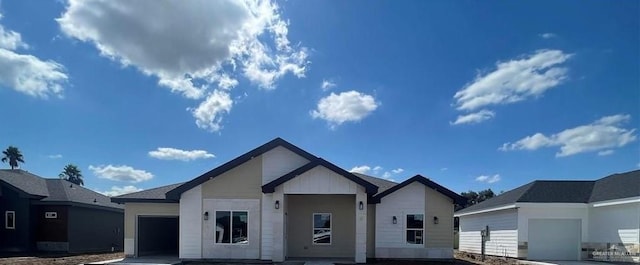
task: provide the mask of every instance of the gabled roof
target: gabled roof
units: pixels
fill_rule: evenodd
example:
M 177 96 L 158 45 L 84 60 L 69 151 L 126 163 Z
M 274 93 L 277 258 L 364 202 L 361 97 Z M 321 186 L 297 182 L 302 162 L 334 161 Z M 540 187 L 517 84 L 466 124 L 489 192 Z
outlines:
M 590 198 L 588 202 L 593 202 L 611 200 L 634 197 L 640 196 L 640 170 L 630 171 L 630 172 L 615 174 L 603 178 L 596 181 Z
M 413 177 L 406 180 L 401 183 L 390 188 L 378 194 L 373 197 L 373 201 L 376 203 L 380 202 L 382 198 L 410 184 L 414 182 L 418 182 L 437 191 L 446 196 L 450 198 L 457 204 L 463 204 L 466 200 L 465 198 L 450 190 L 420 175 L 417 175 Z
M 110 198 L 113 203 L 137 202 L 177 202 L 177 200 L 171 200 L 166 198 L 166 193 L 185 183 L 177 183 L 173 184 L 151 189 L 126 194 Z
M 316 159 L 317 157 L 286 141 L 280 138 L 277 138 L 246 153 L 194 179 L 183 184 L 168 192 L 166 198 L 173 200 L 179 200 L 182 193 L 187 191 L 236 167 L 275 148 L 281 146 L 301 156 L 310 161 Z
M 364 187 L 366 191 L 366 193 L 372 195 L 378 192 L 378 186 L 375 185 L 325 160 L 321 158 L 315 158 L 308 163 L 288 173 L 283 176 L 272 181 L 262 186 L 262 193 L 273 193 L 276 187 L 318 166 L 322 166 Z
M 518 202 L 541 203 L 591 203 L 600 201 L 621 199 L 640 196 L 640 170 L 611 175 L 595 181 L 576 181 L 554 180 L 537 180 L 477 204 L 458 211 L 455 214 L 462 214 L 484 210 L 514 204 Z
M 23 170 L 19 169 L 2 169 L 0 172 L 0 181 L 1 181 L 13 187 L 18 191 L 23 193 L 31 197 L 38 198 L 42 198 L 50 195 L 49 193 L 44 179 L 40 177 Z
M 123 206 L 115 203 L 112 203 L 109 197 L 86 188 L 72 183 L 66 180 L 60 179 L 45 179 L 47 188 L 49 192 L 49 196 L 39 201 L 48 204 L 56 204 L 75 203 L 82 204 L 86 206 L 97 207 L 102 207 L 119 209 L 123 209 Z

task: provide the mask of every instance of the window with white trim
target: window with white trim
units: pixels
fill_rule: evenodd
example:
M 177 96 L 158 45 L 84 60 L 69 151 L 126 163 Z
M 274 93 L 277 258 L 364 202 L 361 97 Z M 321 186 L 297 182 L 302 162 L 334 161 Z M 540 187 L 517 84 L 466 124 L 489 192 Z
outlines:
M 313 245 L 330 245 L 332 241 L 331 240 L 332 235 L 331 222 L 331 213 L 313 213 Z
M 406 214 L 406 240 L 407 244 L 423 244 L 424 228 L 424 214 Z
M 215 232 L 215 238 L 214 242 L 217 244 L 248 244 L 248 211 L 216 211 L 215 214 L 216 225 Z
M 15 211 L 6 211 L 5 214 L 5 228 L 8 229 L 15 229 Z

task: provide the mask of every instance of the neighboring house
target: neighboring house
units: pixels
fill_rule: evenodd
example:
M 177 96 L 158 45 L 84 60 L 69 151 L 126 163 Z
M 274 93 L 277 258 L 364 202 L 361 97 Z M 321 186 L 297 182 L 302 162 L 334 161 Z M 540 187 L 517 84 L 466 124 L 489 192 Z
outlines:
M 61 179 L 45 179 L 25 171 L 17 170 L 0 170 L 0 212 L 3 218 L 0 230 L 0 252 L 59 251 L 73 253 L 109 251 L 123 249 L 123 206 L 111 202 L 109 197 Z
M 466 252 L 481 253 L 482 243 L 481 231 L 488 227 L 489 232 L 485 245 L 485 253 L 489 255 L 504 256 L 540 260 L 585 260 L 640 261 L 640 170 L 611 175 L 595 181 L 535 181 L 478 204 L 456 212 L 455 216 L 460 218 L 460 228 L 459 249 Z
M 453 257 L 453 215 L 454 203 L 461 203 L 464 198 L 422 176 L 416 176 L 400 184 L 346 171 L 281 139 L 277 138 L 187 182 L 114 197 L 111 201 L 125 204 L 125 255 L 138 256 L 157 254 L 178 254 L 180 259 L 254 259 L 278 261 L 295 258 L 325 257 L 351 259 L 362 264 L 368 258 L 400 258 L 449 259 Z

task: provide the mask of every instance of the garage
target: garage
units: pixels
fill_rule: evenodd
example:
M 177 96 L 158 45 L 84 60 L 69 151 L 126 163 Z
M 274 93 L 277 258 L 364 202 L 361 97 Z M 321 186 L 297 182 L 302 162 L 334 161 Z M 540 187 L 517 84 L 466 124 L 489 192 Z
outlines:
M 178 216 L 140 216 L 138 219 L 138 239 L 137 250 L 138 256 L 178 256 L 179 229 Z
M 528 253 L 527 258 L 534 260 L 579 260 L 580 255 L 581 235 L 581 219 L 529 219 L 528 226 Z

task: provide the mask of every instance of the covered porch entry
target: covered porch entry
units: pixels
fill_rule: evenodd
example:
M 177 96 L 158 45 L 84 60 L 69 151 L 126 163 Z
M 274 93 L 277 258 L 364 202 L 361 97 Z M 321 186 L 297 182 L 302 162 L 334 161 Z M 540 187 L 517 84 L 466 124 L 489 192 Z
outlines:
M 353 261 L 355 257 L 356 202 L 355 195 L 345 195 L 339 194 L 331 195 L 327 194 L 323 195 L 319 194 L 309 195 L 290 194 L 285 196 L 285 203 L 287 207 L 285 215 L 286 232 L 286 257 L 290 259 L 313 258 L 346 258 Z
M 262 186 L 263 194 L 262 206 L 265 217 L 263 221 L 263 259 L 279 262 L 286 260 L 317 258 L 347 259 L 360 263 L 366 262 L 367 237 L 367 202 L 368 194 L 374 194 L 378 191 L 376 186 L 322 159 L 317 159 L 267 184 Z

